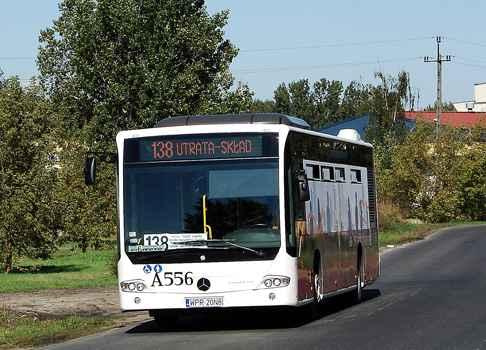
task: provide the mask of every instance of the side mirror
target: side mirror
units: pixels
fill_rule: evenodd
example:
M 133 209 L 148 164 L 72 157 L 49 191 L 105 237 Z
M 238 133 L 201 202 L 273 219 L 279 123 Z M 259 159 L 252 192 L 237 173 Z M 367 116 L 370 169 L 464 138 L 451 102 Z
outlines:
M 298 185 L 298 199 L 303 202 L 310 200 L 310 195 L 308 186 L 308 182 L 306 174 L 303 171 L 298 173 L 297 177 Z
M 93 156 L 89 156 L 86 158 L 84 170 L 85 182 L 86 185 L 94 185 L 96 181 L 96 158 Z

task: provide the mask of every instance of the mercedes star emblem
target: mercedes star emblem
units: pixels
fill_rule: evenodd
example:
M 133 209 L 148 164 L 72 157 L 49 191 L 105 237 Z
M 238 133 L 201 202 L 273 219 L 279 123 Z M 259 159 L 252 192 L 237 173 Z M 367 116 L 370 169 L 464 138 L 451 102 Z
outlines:
M 211 285 L 209 280 L 205 278 L 200 278 L 197 282 L 197 286 L 199 290 L 204 291 L 205 291 L 209 290 L 210 286 Z

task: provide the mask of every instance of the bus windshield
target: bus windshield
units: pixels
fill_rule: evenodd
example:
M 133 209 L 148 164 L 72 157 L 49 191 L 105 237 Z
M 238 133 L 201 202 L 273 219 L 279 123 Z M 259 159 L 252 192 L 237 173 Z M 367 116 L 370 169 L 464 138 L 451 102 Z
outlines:
M 237 246 L 249 247 L 251 251 L 263 251 L 267 248 L 280 248 L 279 208 L 278 201 L 278 158 L 261 158 L 259 159 L 190 161 L 182 162 L 124 164 L 124 216 L 125 248 L 127 253 L 164 255 L 168 253 L 172 255 L 177 252 L 183 253 L 189 249 L 204 248 L 208 251 L 217 250 L 245 251 Z M 200 245 L 203 241 L 228 242 L 229 244 L 214 244 Z M 185 242 L 175 244 L 180 237 L 184 237 Z

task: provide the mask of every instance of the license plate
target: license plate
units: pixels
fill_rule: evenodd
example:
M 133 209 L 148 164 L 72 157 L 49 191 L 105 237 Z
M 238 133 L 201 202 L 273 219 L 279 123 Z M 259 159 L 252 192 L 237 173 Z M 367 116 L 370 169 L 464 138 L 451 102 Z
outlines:
M 186 308 L 197 308 L 218 307 L 223 307 L 224 305 L 222 296 L 217 296 L 215 297 L 186 297 L 185 300 Z

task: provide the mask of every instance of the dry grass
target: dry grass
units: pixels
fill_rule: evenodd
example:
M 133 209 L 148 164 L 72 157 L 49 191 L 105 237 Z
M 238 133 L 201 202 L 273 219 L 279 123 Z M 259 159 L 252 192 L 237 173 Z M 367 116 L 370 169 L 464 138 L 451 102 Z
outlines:
M 390 229 L 397 225 L 402 224 L 406 222 L 403 215 L 400 210 L 398 206 L 394 204 L 390 201 L 379 201 L 378 204 L 378 210 L 379 228 L 381 231 Z

